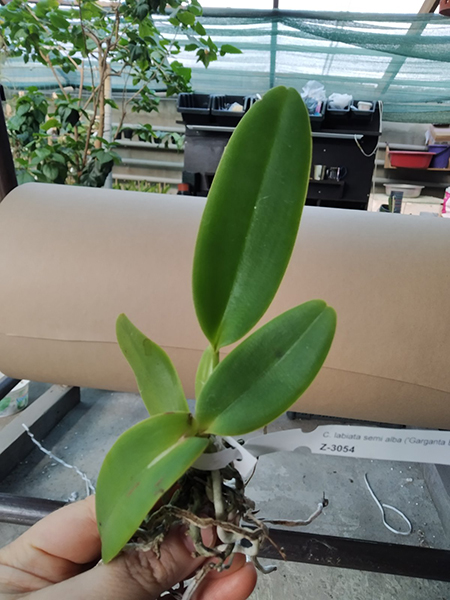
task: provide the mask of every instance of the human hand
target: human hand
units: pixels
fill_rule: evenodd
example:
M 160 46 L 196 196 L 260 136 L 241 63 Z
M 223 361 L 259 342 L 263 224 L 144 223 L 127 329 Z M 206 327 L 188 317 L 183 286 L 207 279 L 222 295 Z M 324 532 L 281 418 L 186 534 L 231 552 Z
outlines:
M 0 600 L 156 600 L 162 593 L 188 577 L 205 562 L 205 558 L 192 558 L 190 541 L 180 529 L 172 531 L 161 546 L 161 558 L 157 558 L 153 552 L 134 551 L 124 552 L 110 563 L 95 567 L 100 557 L 101 544 L 96 524 L 94 496 L 64 507 L 39 522 L 11 544 L 0 550 Z M 256 575 L 253 565 L 246 563 L 244 556 L 237 554 L 229 569 L 219 573 L 213 571 L 208 574 L 194 596 L 195 600 L 245 600 L 252 592 L 256 582 Z

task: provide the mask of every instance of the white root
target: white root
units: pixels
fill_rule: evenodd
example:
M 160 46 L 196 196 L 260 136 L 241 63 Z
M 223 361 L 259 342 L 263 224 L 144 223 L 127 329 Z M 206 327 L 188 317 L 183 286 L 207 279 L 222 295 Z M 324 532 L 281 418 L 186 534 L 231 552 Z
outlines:
M 317 509 L 305 520 L 279 520 L 265 519 L 261 519 L 262 522 L 271 524 L 291 527 L 302 526 L 307 526 L 318 517 L 322 513 L 324 508 L 328 505 L 328 501 L 324 498 L 322 502 L 319 503 Z

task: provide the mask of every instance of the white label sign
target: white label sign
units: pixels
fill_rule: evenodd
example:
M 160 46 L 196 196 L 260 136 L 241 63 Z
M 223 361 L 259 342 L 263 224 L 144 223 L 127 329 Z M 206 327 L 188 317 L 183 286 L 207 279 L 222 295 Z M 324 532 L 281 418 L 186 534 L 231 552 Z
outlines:
M 359 426 L 324 425 L 317 427 L 313 432 L 305 433 L 299 429 L 286 430 L 255 437 L 247 441 L 245 448 L 256 456 L 278 451 L 291 451 L 303 446 L 310 449 L 312 453 L 361 458 L 450 465 L 450 432 L 427 430 L 399 429 Z

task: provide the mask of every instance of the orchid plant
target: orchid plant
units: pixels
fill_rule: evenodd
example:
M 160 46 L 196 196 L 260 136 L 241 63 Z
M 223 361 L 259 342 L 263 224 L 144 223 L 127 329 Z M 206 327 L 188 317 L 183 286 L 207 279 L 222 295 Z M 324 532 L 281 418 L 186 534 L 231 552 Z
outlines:
M 322 300 L 312 300 L 286 311 L 249 335 L 221 360 L 219 354 L 221 349 L 240 340 L 251 331 L 267 310 L 284 276 L 295 242 L 308 186 L 311 158 L 311 135 L 308 113 L 299 94 L 292 88 L 278 87 L 268 92 L 244 116 L 230 139 L 215 176 L 201 221 L 195 251 L 193 270 L 193 297 L 198 321 L 209 343 L 199 363 L 195 384 L 197 401 L 194 416 L 190 412 L 179 377 L 169 357 L 158 345 L 143 334 L 122 313 L 117 320 L 118 342 L 136 377 L 139 391 L 151 416 L 123 433 L 107 454 L 99 475 L 96 496 L 98 525 L 102 541 L 103 561 L 109 562 L 127 545 L 146 547 L 158 552 L 159 546 L 172 525 L 181 522 L 187 525 L 198 554 L 218 557 L 214 564 L 219 568 L 231 553 L 244 551 L 256 561 L 259 544 L 267 535 L 267 530 L 254 514 L 254 505 L 245 495 L 245 485 L 233 462 L 220 469 L 208 471 L 195 469 L 201 454 L 218 452 L 227 447 L 226 436 L 238 436 L 263 427 L 289 409 L 311 383 L 319 371 L 331 346 L 336 324 L 335 311 Z M 206 548 L 201 540 L 201 528 L 217 527 L 219 542 L 215 548 Z M 254 524 L 256 528 L 245 527 L 244 522 Z

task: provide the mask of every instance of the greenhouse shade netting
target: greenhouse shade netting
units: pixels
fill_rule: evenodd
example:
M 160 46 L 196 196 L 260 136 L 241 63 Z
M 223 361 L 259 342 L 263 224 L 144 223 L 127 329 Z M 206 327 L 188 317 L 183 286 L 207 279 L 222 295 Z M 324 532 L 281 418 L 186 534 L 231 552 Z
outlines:
M 192 87 L 195 92 L 205 93 L 244 94 L 263 93 L 272 87 L 279 85 L 292 86 L 300 91 L 309 80 L 316 80 L 323 84 L 327 93 L 347 93 L 360 100 L 382 100 L 384 120 L 409 122 L 438 123 L 450 123 L 450 21 L 448 17 L 432 14 L 406 15 L 385 15 L 369 13 L 333 13 L 288 11 L 205 9 L 202 22 L 208 33 L 217 44 L 230 43 L 242 49 L 242 54 L 230 54 L 220 58 L 206 69 L 196 61 L 194 53 L 183 52 L 176 58 L 192 69 Z M 33 85 L 43 89 L 55 89 L 56 85 L 50 70 L 39 64 L 24 64 L 18 59 L 10 59 L 1 68 L 2 80 L 7 87 L 18 89 Z M 67 85 L 78 85 L 79 73 L 72 72 L 60 75 Z M 122 77 L 112 78 L 112 88 L 115 93 L 122 92 L 126 79 L 126 74 Z M 166 18 L 158 18 L 160 28 L 169 37 L 174 35 L 174 30 Z M 178 41 L 189 43 L 178 34 Z M 128 86 L 127 91 L 134 91 L 133 86 Z

